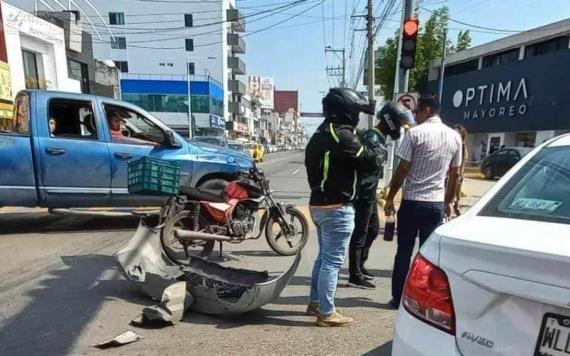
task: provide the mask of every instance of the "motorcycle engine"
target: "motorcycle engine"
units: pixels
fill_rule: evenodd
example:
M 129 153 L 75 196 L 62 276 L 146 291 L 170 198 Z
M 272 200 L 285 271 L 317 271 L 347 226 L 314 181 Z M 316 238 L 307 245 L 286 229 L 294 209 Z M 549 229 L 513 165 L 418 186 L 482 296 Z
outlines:
M 247 204 L 239 204 L 236 208 L 233 213 L 231 224 L 231 228 L 235 236 L 244 237 L 250 232 L 254 230 L 256 214 L 257 209 L 252 206 L 248 206 Z

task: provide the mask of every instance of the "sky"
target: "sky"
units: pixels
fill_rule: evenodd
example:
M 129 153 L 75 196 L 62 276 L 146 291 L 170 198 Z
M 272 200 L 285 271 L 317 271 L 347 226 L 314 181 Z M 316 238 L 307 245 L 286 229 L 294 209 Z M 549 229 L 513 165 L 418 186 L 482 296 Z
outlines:
M 299 90 L 300 95 L 301 112 L 320 112 L 322 95 L 329 87 L 338 85 L 338 77 L 327 78 L 325 66 L 337 66 L 342 63 L 332 54 L 325 54 L 325 46 L 347 49 L 348 72 L 355 73 L 358 60 L 362 49 L 364 32 L 356 32 L 353 40 L 351 27 L 365 28 L 363 21 L 358 18 L 351 20 L 351 14 L 362 15 L 365 11 L 366 0 L 323 0 L 308 0 L 306 3 L 247 26 L 248 32 L 282 21 L 316 4 L 316 7 L 272 29 L 246 37 L 247 51 L 245 58 L 248 74 L 274 77 L 276 89 Z M 422 0 L 419 4 L 428 9 L 434 10 L 444 5 L 449 7 L 451 19 L 488 28 L 518 31 L 526 30 L 570 17 L 570 0 Z M 383 44 L 388 37 L 392 36 L 399 24 L 401 16 L 401 1 L 396 1 L 393 14 L 380 31 L 376 42 L 377 46 Z M 486 43 L 507 36 L 506 32 L 495 33 L 471 28 L 472 46 Z M 274 3 L 281 4 L 288 0 L 237 0 L 237 7 L 254 7 Z M 450 22 L 450 37 L 455 41 L 458 31 L 462 29 L 469 29 L 469 26 Z M 381 13 L 388 0 L 378 1 L 373 1 Z M 426 10 L 420 10 L 420 27 L 429 14 Z M 313 120 L 305 120 L 306 126 L 314 127 Z M 352 59 L 348 58 L 352 46 Z M 243 9 L 244 12 L 255 11 Z

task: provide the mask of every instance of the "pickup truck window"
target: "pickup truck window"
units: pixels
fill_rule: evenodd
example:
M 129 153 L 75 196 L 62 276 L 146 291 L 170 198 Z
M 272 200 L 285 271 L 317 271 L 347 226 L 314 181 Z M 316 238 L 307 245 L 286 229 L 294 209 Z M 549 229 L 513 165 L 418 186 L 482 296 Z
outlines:
M 78 139 L 86 139 L 97 140 L 98 136 L 95 117 L 93 110 L 92 102 L 88 101 L 64 99 L 52 99 L 49 102 L 48 129 L 51 137 L 56 137 Z
M 14 104 L 14 109 L 12 122 L 4 127 L 3 126 L 0 132 L 5 133 L 12 134 L 25 135 L 29 135 L 29 96 L 25 93 L 20 93 L 16 98 Z
M 134 144 L 159 145 L 165 141 L 165 135 L 164 131 L 149 119 L 138 113 L 129 109 L 115 105 L 106 105 L 105 110 L 111 134 L 112 142 L 121 143 Z

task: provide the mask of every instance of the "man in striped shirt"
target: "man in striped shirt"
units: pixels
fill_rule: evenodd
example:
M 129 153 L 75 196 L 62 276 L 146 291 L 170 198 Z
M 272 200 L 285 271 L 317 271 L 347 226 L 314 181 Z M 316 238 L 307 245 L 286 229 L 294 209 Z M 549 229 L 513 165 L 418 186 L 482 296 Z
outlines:
M 415 113 L 418 126 L 410 129 L 404 137 L 397 153 L 400 163 L 391 182 L 390 189 L 385 207 L 386 217 L 394 213 L 394 197 L 404 183 L 403 198 L 397 217 L 398 245 L 392 277 L 392 300 L 390 304 L 396 309 L 399 305 L 404 284 L 408 271 L 416 237 L 419 233 L 420 246 L 443 221 L 445 216 L 450 217 L 455 188 L 461 164 L 461 139 L 459 134 L 444 124 L 439 116 L 440 105 L 436 97 L 427 97 L 419 100 Z M 449 179 L 446 190 L 445 181 L 449 173 Z

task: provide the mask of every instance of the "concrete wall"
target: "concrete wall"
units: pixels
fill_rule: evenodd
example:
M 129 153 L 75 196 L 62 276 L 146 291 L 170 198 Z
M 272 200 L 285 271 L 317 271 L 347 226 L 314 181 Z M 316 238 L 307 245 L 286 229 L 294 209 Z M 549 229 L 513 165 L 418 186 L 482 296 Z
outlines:
M 17 92 L 26 88 L 22 53 L 23 49 L 36 53 L 40 81 L 45 80 L 48 89 L 72 92 L 81 92 L 79 81 L 68 78 L 68 73 L 64 35 L 64 30 L 57 26 L 15 7 L 4 3 L 2 16 L 4 24 L 5 36 L 12 81 L 12 93 L 14 97 Z

